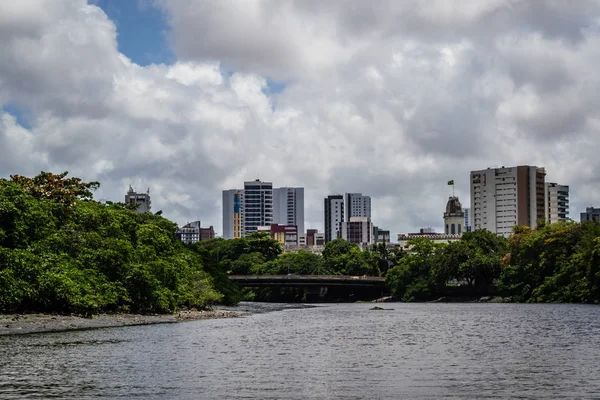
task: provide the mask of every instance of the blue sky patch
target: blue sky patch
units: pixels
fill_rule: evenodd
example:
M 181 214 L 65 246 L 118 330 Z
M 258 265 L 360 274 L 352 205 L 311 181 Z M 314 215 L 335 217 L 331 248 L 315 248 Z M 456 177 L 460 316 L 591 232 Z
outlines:
M 31 129 L 31 125 L 28 121 L 25 111 L 18 107 L 12 104 L 6 104 L 0 108 L 1 110 L 10 114 L 15 117 L 18 124 L 24 128 L 29 130 Z
M 118 50 L 136 63 L 142 66 L 153 64 L 172 64 L 176 61 L 176 57 L 170 48 L 166 35 L 169 30 L 165 15 L 148 1 L 136 0 L 97 0 L 93 3 L 101 8 L 115 24 L 117 29 Z

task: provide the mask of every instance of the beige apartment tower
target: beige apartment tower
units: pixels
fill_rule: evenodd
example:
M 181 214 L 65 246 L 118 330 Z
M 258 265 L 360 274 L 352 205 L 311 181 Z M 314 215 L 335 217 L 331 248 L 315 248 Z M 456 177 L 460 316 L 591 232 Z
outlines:
M 472 225 L 474 230 L 479 229 L 485 229 L 504 236 L 509 236 L 512 232 L 513 227 L 517 225 L 524 225 L 534 228 L 540 218 L 546 219 L 546 206 L 545 169 L 534 166 L 518 166 L 514 167 L 490 168 L 483 170 L 471 171 L 470 178 L 471 185 L 470 189 L 471 197 Z

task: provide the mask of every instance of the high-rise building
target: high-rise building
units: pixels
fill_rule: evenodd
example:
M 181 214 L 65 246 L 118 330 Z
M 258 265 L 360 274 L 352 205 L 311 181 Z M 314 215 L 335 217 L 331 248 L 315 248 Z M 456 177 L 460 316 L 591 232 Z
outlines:
M 244 215 L 243 230 L 243 236 L 246 236 L 250 233 L 257 231 L 259 226 L 265 226 L 273 224 L 273 188 L 271 182 L 264 182 L 258 179 L 244 183 L 244 190 L 243 211 Z
M 244 197 L 244 191 L 240 189 L 223 190 L 223 231 L 222 238 L 229 239 L 239 238 L 243 236 L 244 214 L 244 209 L 243 205 Z
M 339 222 L 340 228 L 339 237 L 353 243 L 360 245 L 368 245 L 373 244 L 373 225 L 369 217 L 352 217 L 347 221 Z
M 545 215 L 548 223 L 554 223 L 562 221 L 567 221 L 569 212 L 569 186 L 561 185 L 554 183 L 549 183 L 545 183 Z
M 464 216 L 464 231 L 467 232 L 471 231 L 471 208 L 463 208 Z
M 340 227 L 340 222 L 344 221 L 344 195 L 331 195 L 324 199 L 324 225 L 325 243 L 329 242 L 338 238 L 338 234 Z
M 293 188 L 291 187 L 273 188 L 273 224 L 290 225 L 296 225 L 299 232 L 304 233 L 304 188 L 300 187 Z
M 600 221 L 600 208 L 588 207 L 586 207 L 586 211 L 581 213 L 580 214 L 580 222 L 591 221 Z
M 511 235 L 514 225 L 525 225 L 534 228 L 538 219 L 545 218 L 545 169 L 534 166 L 518 166 L 516 167 L 489 168 L 485 170 L 471 171 L 471 191 L 472 225 L 474 230 L 481 229 L 486 229 L 492 232 L 506 236 Z
M 345 213 L 344 217 L 347 222 L 352 217 L 364 217 L 371 218 L 371 196 L 363 196 L 362 193 L 346 193 L 344 198 L 345 204 Z
M 131 205 L 137 205 L 136 211 L 142 213 L 146 212 L 150 212 L 151 206 L 151 202 L 149 192 L 149 188 L 146 193 L 139 193 L 135 192 L 133 188 L 129 185 L 129 189 L 125 197 L 125 203 Z
M 445 235 L 462 235 L 465 218 L 464 212 L 462 211 L 462 207 L 458 197 L 454 196 L 450 196 L 447 203 L 446 210 L 444 213 L 444 217 Z

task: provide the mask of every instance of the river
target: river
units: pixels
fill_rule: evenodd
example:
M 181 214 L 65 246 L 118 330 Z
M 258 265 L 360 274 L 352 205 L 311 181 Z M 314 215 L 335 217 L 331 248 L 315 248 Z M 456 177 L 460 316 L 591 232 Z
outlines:
M 420 304 L 386 303 L 378 305 L 392 310 L 369 310 L 374 304 L 334 304 L 256 313 L 241 318 L 204 320 L 180 323 L 0 337 L 0 399 L 76 398 L 211 399 L 509 399 L 517 398 L 554 399 L 600 399 L 600 307 L 579 305 L 459 304 Z M 253 308 L 253 304 L 243 304 L 241 308 Z

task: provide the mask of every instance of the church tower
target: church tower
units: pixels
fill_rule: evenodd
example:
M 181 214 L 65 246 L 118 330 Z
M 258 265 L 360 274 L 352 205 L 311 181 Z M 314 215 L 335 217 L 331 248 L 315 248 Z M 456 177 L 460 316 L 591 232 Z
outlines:
M 462 235 L 464 228 L 464 213 L 460 202 L 458 198 L 459 197 L 451 196 L 447 202 L 446 211 L 444 214 L 444 226 L 445 234 L 458 235 Z

